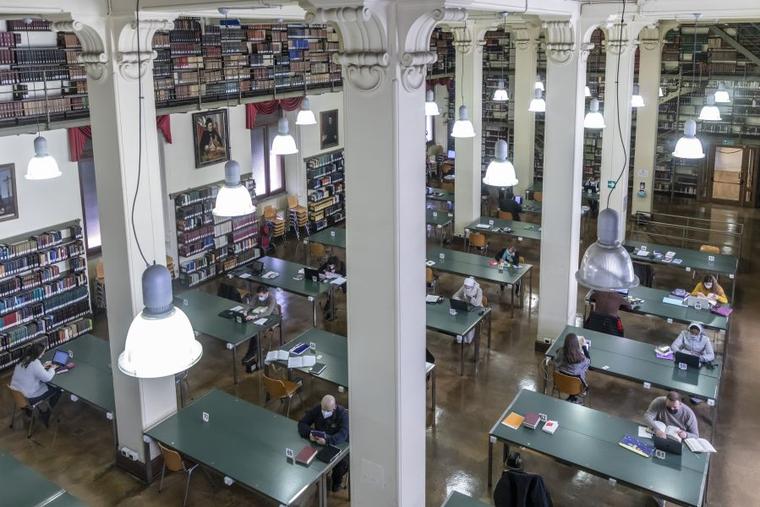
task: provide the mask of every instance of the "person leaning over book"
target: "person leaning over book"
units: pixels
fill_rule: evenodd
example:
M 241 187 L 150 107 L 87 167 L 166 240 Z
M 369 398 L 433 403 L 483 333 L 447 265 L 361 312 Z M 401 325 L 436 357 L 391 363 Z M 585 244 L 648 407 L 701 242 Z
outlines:
M 60 390 L 51 387 L 46 384 L 54 378 L 57 365 L 52 364 L 43 365 L 40 359 L 45 351 L 43 343 L 38 342 L 30 345 L 24 349 L 22 359 L 15 367 L 10 384 L 11 389 L 21 392 L 31 406 L 40 401 L 47 400 L 49 406 L 49 410 L 40 409 L 40 416 L 44 424 L 48 426 L 51 413 L 61 394 Z
M 253 307 L 246 316 L 246 320 L 254 320 L 260 318 L 267 317 L 275 313 L 277 306 L 275 295 L 270 292 L 268 287 L 264 285 L 260 285 L 257 289 L 255 299 L 249 303 Z M 247 352 L 241 361 L 251 373 L 256 369 L 256 362 L 254 359 L 257 353 L 257 342 L 258 338 L 254 335 L 250 340 Z M 268 329 L 267 333 L 273 333 L 272 329 Z
M 563 345 L 555 357 L 555 368 L 562 373 L 580 378 L 585 388 L 588 387 L 586 376 L 590 363 L 590 354 L 588 345 L 584 338 L 580 337 L 573 333 L 569 333 L 565 337 Z M 567 401 L 576 402 L 577 396 L 573 395 L 568 397 Z
M 306 412 L 298 422 L 298 431 L 302 438 L 306 438 L 320 445 L 336 445 L 349 441 L 349 417 L 347 409 L 337 404 L 335 398 L 328 394 L 323 397 L 320 405 L 314 407 Z M 349 471 L 349 459 L 347 455 L 341 462 L 335 465 L 332 472 L 332 492 L 338 491 L 341 487 L 344 475 Z M 313 430 L 326 433 L 326 439 L 313 435 Z
M 715 276 L 708 274 L 698 283 L 692 291 L 690 295 L 697 296 L 703 296 L 716 302 L 723 304 L 728 304 L 728 300 L 724 290 L 716 280 Z
M 682 403 L 680 394 L 674 391 L 670 391 L 667 395 L 655 398 L 650 404 L 644 415 L 645 420 L 648 426 L 654 431 L 656 435 L 662 438 L 666 438 L 666 430 L 667 426 L 676 426 L 679 430 L 677 435 L 681 438 L 699 438 L 698 422 L 693 410 L 689 407 Z
M 346 272 L 345 265 L 337 256 L 333 255 L 326 260 L 326 262 L 319 267 L 319 273 L 328 277 L 328 280 L 337 276 L 346 277 Z M 332 320 L 333 316 L 331 310 L 333 306 L 332 301 L 333 294 L 331 290 L 327 296 L 327 300 L 324 307 L 324 315 L 325 320 Z M 342 288 L 345 294 L 346 290 L 346 284 L 343 284 Z
M 466 302 L 473 307 L 479 308 L 483 308 L 483 290 L 473 277 L 468 277 L 463 280 L 463 285 L 453 294 L 452 299 L 454 299 Z M 464 337 L 458 336 L 455 339 L 457 343 L 461 343 L 463 338 L 466 344 L 472 343 L 475 335 L 475 329 L 471 329 Z

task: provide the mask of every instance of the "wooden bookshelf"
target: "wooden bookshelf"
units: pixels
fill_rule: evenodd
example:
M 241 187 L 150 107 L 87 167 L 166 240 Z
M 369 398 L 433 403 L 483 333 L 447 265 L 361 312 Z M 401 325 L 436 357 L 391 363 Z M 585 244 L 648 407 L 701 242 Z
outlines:
M 453 76 L 455 72 L 455 66 L 456 60 L 455 49 L 453 44 L 454 40 L 453 33 L 442 29 L 441 27 L 435 27 L 431 35 L 430 44 L 430 50 L 435 52 L 437 56 L 436 62 L 428 65 L 427 72 L 428 77 L 447 76 Z
M 494 156 L 495 144 L 500 139 L 505 139 L 512 150 L 514 146 L 513 131 L 513 121 L 510 121 L 510 111 L 513 101 L 512 93 L 510 91 L 510 100 L 505 102 L 497 102 L 493 100 L 493 96 L 500 80 L 504 80 L 508 90 L 512 79 L 509 75 L 510 60 L 515 56 L 510 51 L 510 33 L 499 30 L 485 33 L 485 46 L 483 50 L 482 108 L 482 133 L 481 154 L 482 170 L 484 171 Z
M 307 195 L 309 230 L 314 232 L 339 223 L 345 219 L 345 166 L 344 153 L 342 149 L 305 159 L 307 174 Z
M 86 250 L 79 221 L 73 221 L 5 240 L 0 243 L 0 371 L 18 363 L 26 346 L 35 342 L 41 342 L 48 348 L 60 345 L 92 329 L 92 315 L 87 268 Z
M 259 222 L 255 213 L 239 217 L 229 218 L 213 217 L 213 209 L 220 184 L 211 184 L 182 192 L 171 196 L 174 200 L 179 267 L 179 284 L 185 287 L 192 287 L 226 272 L 258 256 L 259 234 Z M 246 185 L 255 203 L 255 179 L 241 179 L 241 184 Z

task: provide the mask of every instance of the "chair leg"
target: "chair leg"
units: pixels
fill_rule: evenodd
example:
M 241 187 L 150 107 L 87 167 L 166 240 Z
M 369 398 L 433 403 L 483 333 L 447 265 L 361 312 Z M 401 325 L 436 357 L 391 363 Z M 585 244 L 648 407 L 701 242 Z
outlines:
M 292 396 L 290 396 L 287 398 L 286 413 L 286 417 L 289 417 L 290 408 L 291 406 L 291 402 Z
M 166 467 L 165 462 L 162 466 L 161 475 L 160 474 L 159 490 L 158 488 L 159 493 L 161 493 L 164 479 Z
M 10 424 L 9 428 L 13 430 L 14 426 L 16 415 L 16 411 L 17 409 L 15 403 L 14 403 L 11 416 Z
M 33 427 L 38 411 L 35 407 L 33 410 L 32 408 L 32 416 L 31 416 L 29 425 L 27 433 L 27 439 L 31 438 L 32 434 Z
M 183 507 L 185 507 L 186 506 L 189 493 L 190 485 L 192 474 L 192 472 L 196 469 L 198 465 L 196 465 L 187 470 L 187 478 L 184 498 L 183 503 Z

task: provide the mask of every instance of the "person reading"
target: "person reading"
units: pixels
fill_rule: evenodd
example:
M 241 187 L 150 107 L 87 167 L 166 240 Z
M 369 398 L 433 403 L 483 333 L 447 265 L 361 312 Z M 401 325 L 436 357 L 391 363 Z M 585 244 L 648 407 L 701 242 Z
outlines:
M 319 445 L 337 445 L 349 441 L 349 417 L 347 409 L 337 404 L 335 398 L 328 394 L 323 397 L 320 404 L 305 412 L 298 423 L 298 431 L 302 438 L 306 438 Z M 346 457 L 334 466 L 332 473 L 332 492 L 338 491 L 341 487 L 343 478 L 349 469 L 349 458 Z
M 699 438 L 698 422 L 696 416 L 691 408 L 682 403 L 680 394 L 674 391 L 670 391 L 666 396 L 661 396 L 654 399 L 650 404 L 644 415 L 645 420 L 648 426 L 653 430 L 655 434 L 661 438 L 667 438 L 667 427 L 671 426 L 676 428 L 676 434 L 680 439 L 691 438 Z
M 714 275 L 705 275 L 701 281 L 697 283 L 691 293 L 692 296 L 700 296 L 705 297 L 715 302 L 723 304 L 728 304 L 728 299 L 722 286 L 721 287 Z

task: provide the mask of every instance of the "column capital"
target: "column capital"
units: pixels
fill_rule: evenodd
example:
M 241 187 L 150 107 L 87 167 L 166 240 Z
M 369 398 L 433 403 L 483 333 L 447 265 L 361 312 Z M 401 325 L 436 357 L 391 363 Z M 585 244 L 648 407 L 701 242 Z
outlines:
M 152 40 L 156 31 L 166 31 L 174 29 L 174 22 L 168 19 L 139 19 L 139 28 L 137 21 L 133 16 L 121 16 L 113 20 L 115 22 L 114 31 L 118 40 L 116 54 L 119 74 L 126 79 L 137 79 L 145 74 L 149 64 L 158 55 L 152 48 Z
M 545 32 L 546 50 L 547 61 L 554 63 L 563 64 L 568 62 L 576 50 L 575 31 L 573 24 L 569 21 L 547 21 L 542 25 Z
M 483 20 L 472 23 L 466 23 L 462 26 L 451 27 L 454 35 L 454 46 L 457 51 L 462 54 L 470 54 L 476 51 L 481 51 L 486 44 L 485 37 L 486 32 L 498 28 L 500 23 L 495 18 L 494 20 L 484 21 Z
M 643 27 L 639 34 L 639 46 L 640 50 L 659 50 L 661 46 L 662 38 L 660 30 L 657 24 L 656 24 Z
M 531 49 L 537 46 L 540 33 L 540 27 L 532 23 L 526 23 L 516 26 L 511 30 L 515 36 L 515 47 L 517 51 Z
M 629 50 L 633 51 L 637 42 L 637 38 L 642 29 L 651 24 L 642 22 L 629 21 L 622 23 L 618 21 L 611 26 L 608 26 L 605 32 L 607 42 L 606 47 L 606 51 L 612 55 L 623 55 Z
M 104 39 L 104 33 L 99 32 L 95 27 L 76 20 L 67 20 L 63 21 L 56 21 L 52 23 L 51 27 L 53 31 L 62 31 L 75 33 L 82 47 L 82 51 L 78 57 L 78 62 L 84 66 L 87 75 L 90 79 L 99 80 L 105 76 L 106 66 L 108 59 L 105 48 Z

